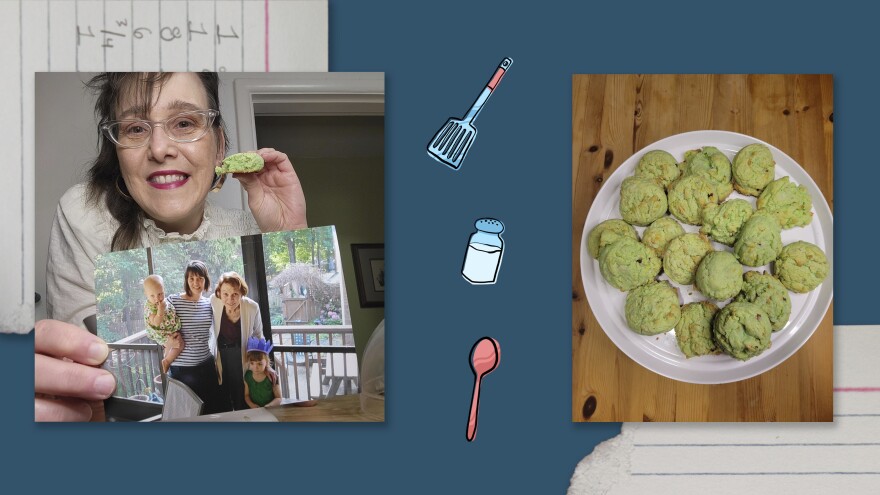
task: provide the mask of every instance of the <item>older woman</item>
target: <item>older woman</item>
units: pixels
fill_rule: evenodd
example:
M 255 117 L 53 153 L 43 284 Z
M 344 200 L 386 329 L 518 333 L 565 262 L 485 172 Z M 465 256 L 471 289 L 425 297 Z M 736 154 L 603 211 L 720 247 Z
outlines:
M 221 275 L 211 301 L 214 313 L 214 329 L 212 342 L 216 347 L 215 357 L 217 370 L 221 378 L 221 398 L 226 409 L 240 410 L 249 408 L 245 400 L 243 377 L 247 368 L 246 359 L 247 342 L 250 337 L 263 338 L 263 327 L 259 307 L 255 301 L 245 296 L 248 292 L 248 286 L 241 276 L 235 272 L 228 272 Z
M 102 253 L 173 242 L 213 239 L 306 227 L 306 205 L 300 182 L 287 155 L 272 149 L 257 150 L 266 163 L 262 171 L 252 174 L 235 174 L 247 193 L 250 212 L 218 208 L 206 200 L 210 191 L 222 185 L 223 176 L 216 176 L 213 168 L 221 162 L 228 146 L 219 109 L 219 79 L 216 73 L 107 73 L 93 78 L 88 85 L 99 93 L 94 111 L 100 120 L 100 151 L 88 173 L 87 182 L 71 188 L 60 200 L 50 237 L 47 273 L 47 309 L 49 317 L 62 321 L 38 322 L 35 330 L 35 419 L 80 420 L 89 418 L 93 412 L 82 399 L 93 400 L 109 396 L 116 385 L 108 372 L 85 365 L 99 364 L 109 352 L 104 342 L 63 322 L 81 325 L 84 318 L 96 313 L 94 291 L 95 257 Z

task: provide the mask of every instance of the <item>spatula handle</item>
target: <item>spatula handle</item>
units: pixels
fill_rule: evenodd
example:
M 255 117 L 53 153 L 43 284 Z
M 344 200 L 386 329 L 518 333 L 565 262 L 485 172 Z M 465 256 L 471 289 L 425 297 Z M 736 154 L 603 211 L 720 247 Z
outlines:
M 512 63 L 512 58 L 504 58 L 501 62 L 493 75 L 481 93 L 472 105 L 466 116 L 462 119 L 469 124 L 474 121 L 484 105 L 501 80 Z

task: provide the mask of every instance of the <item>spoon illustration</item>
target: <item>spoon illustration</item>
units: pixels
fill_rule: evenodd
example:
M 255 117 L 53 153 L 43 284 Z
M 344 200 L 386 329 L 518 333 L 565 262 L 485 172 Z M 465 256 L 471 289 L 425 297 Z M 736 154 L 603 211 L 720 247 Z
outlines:
M 491 372 L 498 366 L 500 359 L 500 345 L 495 339 L 488 337 L 483 337 L 477 341 L 471 349 L 470 364 L 475 376 L 474 386 L 470 411 L 467 428 L 467 441 L 472 441 L 476 433 L 481 380 L 487 374 Z

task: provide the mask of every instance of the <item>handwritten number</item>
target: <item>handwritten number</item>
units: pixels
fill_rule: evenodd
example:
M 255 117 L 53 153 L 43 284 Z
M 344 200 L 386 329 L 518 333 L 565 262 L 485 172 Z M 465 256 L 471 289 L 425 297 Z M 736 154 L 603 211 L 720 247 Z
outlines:
M 204 27 L 204 23 L 200 23 L 201 29 L 201 31 L 193 29 L 192 27 L 193 23 L 190 21 L 188 21 L 188 40 L 191 41 L 192 39 L 192 34 L 194 33 L 206 35 L 208 34 Z
M 160 27 L 159 34 L 162 41 L 172 41 L 183 37 L 180 27 L 173 27 Z M 230 24 L 228 33 L 222 33 L 220 25 L 216 25 L 216 44 L 221 44 L 223 38 L 240 38 L 234 27 Z M 103 43 L 102 47 L 109 48 L 114 47 L 113 42 L 113 36 L 126 37 L 125 33 L 116 32 L 105 30 L 99 30 L 103 35 Z M 187 40 L 192 42 L 192 34 L 209 35 L 203 23 L 199 23 L 199 29 L 194 29 L 194 22 L 187 20 Z M 80 45 L 83 37 L 96 37 L 90 24 L 85 31 L 78 25 L 76 26 L 77 42 L 77 46 Z M 139 27 L 132 30 L 132 37 L 135 39 L 143 39 L 146 35 L 150 35 L 154 32 L 150 28 L 144 27 Z M 120 20 L 115 20 L 117 27 L 128 26 L 129 20 L 125 18 Z M 225 67 L 220 67 L 219 71 L 225 71 Z
M 171 41 L 178 38 L 181 38 L 182 35 L 179 27 L 172 27 L 174 28 L 167 27 L 163 27 L 160 31 L 160 36 L 163 41 Z
M 104 30 L 100 30 L 101 33 L 105 35 L 104 38 L 104 44 L 102 44 L 102 48 L 112 48 L 114 47 L 113 43 L 113 39 L 115 39 L 110 36 L 118 36 L 124 38 L 126 35 L 122 33 L 118 33 L 110 31 Z
M 239 37 L 232 26 L 230 26 L 230 31 L 231 29 L 232 34 L 222 34 L 220 29 L 221 29 L 219 25 L 216 26 L 217 32 L 217 45 L 221 44 L 221 39 L 224 38 L 239 38 Z
M 92 29 L 90 25 L 88 27 L 88 33 L 86 33 L 82 32 L 80 26 L 77 25 L 77 46 L 81 45 L 80 44 L 81 37 L 86 36 L 90 37 L 94 37 L 96 36 L 92 33 Z
M 152 34 L 152 32 L 149 28 L 143 27 L 142 27 L 135 29 L 133 32 L 133 37 L 136 39 L 142 39 L 144 36 L 144 32 L 145 30 L 147 34 Z

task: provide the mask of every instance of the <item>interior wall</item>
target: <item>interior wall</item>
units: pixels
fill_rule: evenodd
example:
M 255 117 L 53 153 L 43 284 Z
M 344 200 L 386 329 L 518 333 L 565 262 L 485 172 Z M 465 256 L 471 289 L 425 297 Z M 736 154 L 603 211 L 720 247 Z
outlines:
M 35 226 L 34 234 L 35 290 L 42 298 L 35 306 L 35 320 L 46 318 L 46 266 L 48 254 L 48 239 L 59 199 L 72 186 L 81 181 L 97 151 L 97 125 L 93 115 L 94 100 L 91 94 L 85 90 L 84 83 L 94 74 L 86 73 L 37 73 L 35 75 Z
M 257 116 L 256 123 L 258 146 L 274 148 L 288 154 L 303 186 L 307 202 L 307 217 L 310 226 L 336 225 L 342 266 L 358 358 L 360 359 L 370 336 L 384 316 L 384 308 L 361 308 L 358 294 L 351 248 L 351 244 L 370 243 L 384 243 L 384 117 L 378 116 Z

